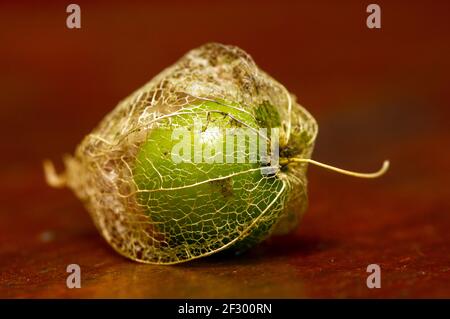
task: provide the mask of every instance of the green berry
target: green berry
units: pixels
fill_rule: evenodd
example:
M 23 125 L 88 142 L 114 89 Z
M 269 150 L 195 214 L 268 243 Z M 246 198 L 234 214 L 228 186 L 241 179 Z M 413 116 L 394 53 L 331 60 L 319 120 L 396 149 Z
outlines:
M 205 249 L 211 251 L 225 246 L 240 250 L 250 247 L 267 236 L 281 213 L 286 199 L 287 190 L 284 182 L 275 175 L 266 175 L 261 171 L 262 166 L 261 162 L 251 163 L 237 163 L 237 155 L 243 151 L 249 156 L 250 146 L 248 139 L 243 150 L 235 148 L 235 159 L 233 163 L 220 163 L 208 163 L 203 159 L 199 163 L 192 161 L 177 163 L 172 159 L 172 151 L 179 141 L 173 139 L 172 134 L 176 128 L 188 128 L 192 158 L 196 151 L 194 144 L 195 134 L 195 123 L 202 122 L 202 135 L 208 138 L 199 139 L 201 154 L 208 147 L 226 151 L 226 144 L 224 134 L 225 129 L 242 128 L 258 129 L 262 122 L 236 105 L 232 106 L 215 102 L 204 102 L 199 105 L 184 108 L 181 114 L 165 119 L 155 128 L 150 131 L 136 158 L 133 174 L 138 191 L 137 198 L 142 210 L 146 212 L 165 245 L 172 247 L 177 246 L 184 246 L 194 254 Z M 213 128 L 222 130 L 219 135 L 209 134 Z

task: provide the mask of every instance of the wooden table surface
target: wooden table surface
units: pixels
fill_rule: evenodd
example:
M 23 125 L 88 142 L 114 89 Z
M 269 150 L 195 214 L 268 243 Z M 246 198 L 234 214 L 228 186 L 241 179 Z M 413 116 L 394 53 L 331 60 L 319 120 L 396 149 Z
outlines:
M 29 2 L 0 4 L 0 67 L 0 130 L 1 136 L 0 179 L 0 297 L 113 297 L 152 298 L 185 297 L 450 297 L 450 132 L 449 128 L 450 6 L 447 1 L 378 1 L 382 9 L 382 29 L 367 30 L 365 5 L 357 1 L 264 2 L 260 1 L 210 3 L 205 1 L 121 3 L 79 1 L 82 11 L 82 29 L 70 30 L 65 27 L 65 4 Z M 392 165 L 388 174 L 377 180 L 361 180 L 339 175 L 312 166 L 309 171 L 309 208 L 299 228 L 293 234 L 272 239 L 240 257 L 218 256 L 176 266 L 157 266 L 134 263 L 116 254 L 99 235 L 82 205 L 70 191 L 51 189 L 45 184 L 41 165 L 43 158 L 51 158 L 61 168 L 61 154 L 72 152 L 77 144 L 119 100 L 147 81 L 190 49 L 209 41 L 238 45 L 250 53 L 258 64 L 285 85 L 316 118 L 321 128 L 313 158 L 349 169 L 367 171 L 376 170 L 384 159 L 390 159 Z M 73 263 L 81 265 L 82 289 L 66 288 L 66 266 Z M 368 289 L 366 266 L 377 263 L 381 268 L 381 289 Z

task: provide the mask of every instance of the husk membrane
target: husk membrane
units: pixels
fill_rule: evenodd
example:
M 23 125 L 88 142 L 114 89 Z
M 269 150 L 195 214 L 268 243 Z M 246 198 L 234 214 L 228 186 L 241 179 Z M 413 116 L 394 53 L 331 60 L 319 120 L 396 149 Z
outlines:
M 192 206 L 193 213 L 201 219 L 195 223 L 208 225 L 204 234 L 189 234 L 190 238 L 200 238 L 196 241 L 171 240 L 161 220 L 151 214 L 171 214 L 171 208 L 161 203 L 148 201 L 144 206 L 138 195 L 149 190 L 140 189 L 133 175 L 137 162 L 137 155 L 151 132 L 169 118 L 206 101 L 236 105 L 258 122 L 256 107 L 269 104 L 275 106 L 279 116 L 276 120 L 282 131 L 283 150 L 288 156 L 295 149 L 299 158 L 310 158 L 317 132 L 317 124 L 310 114 L 296 102 L 295 98 L 284 87 L 258 68 L 248 54 L 236 47 L 212 43 L 190 51 L 176 63 L 162 72 L 149 82 L 119 103 L 79 145 L 74 155 L 65 157 L 66 171 L 66 183 L 84 203 L 98 229 L 110 245 L 121 254 L 134 260 L 149 263 L 170 264 L 182 262 L 205 256 L 229 248 L 244 250 L 273 234 L 285 233 L 293 229 L 307 205 L 307 195 L 306 164 L 298 164 L 286 170 L 281 169 L 272 177 L 261 176 L 261 181 L 250 180 L 239 189 L 244 194 L 254 191 L 254 187 L 266 185 L 261 198 L 249 203 L 253 208 L 251 216 L 246 209 L 234 212 L 237 223 L 223 222 L 223 216 L 213 211 L 201 212 L 200 208 Z M 184 238 L 183 231 L 199 231 L 198 228 L 187 227 L 185 221 L 177 226 L 177 236 Z M 213 204 L 216 194 L 202 194 Z M 209 227 L 213 218 L 217 228 Z M 171 227 L 177 224 L 178 220 L 171 220 Z M 270 202 L 264 202 L 268 198 L 277 198 Z M 264 192 L 278 192 L 275 196 Z M 186 198 L 185 204 L 193 201 Z M 208 176 L 213 180 L 216 176 Z

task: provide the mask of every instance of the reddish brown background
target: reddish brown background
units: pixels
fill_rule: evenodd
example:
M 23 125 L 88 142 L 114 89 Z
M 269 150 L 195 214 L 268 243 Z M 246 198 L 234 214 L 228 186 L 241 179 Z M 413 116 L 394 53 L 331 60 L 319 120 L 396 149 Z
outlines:
M 1 146 L 0 169 L 0 297 L 426 297 L 450 297 L 450 156 L 449 141 L 450 5 L 448 1 L 376 1 L 382 6 L 382 30 L 370 30 L 365 27 L 367 1 L 237 1 L 107 2 L 77 1 L 82 10 L 82 30 L 68 30 L 65 25 L 67 1 L 0 5 L 0 120 Z M 45 185 L 40 160 L 50 158 L 60 164 L 61 154 L 73 151 L 76 145 L 117 102 L 147 81 L 190 49 L 209 41 L 238 45 L 250 53 L 258 64 L 286 86 L 318 120 L 320 131 L 314 158 L 349 169 L 368 171 L 376 169 L 386 157 L 393 163 L 389 174 L 378 180 L 360 180 L 334 174 L 314 167 L 310 168 L 310 207 L 298 231 L 291 235 L 269 241 L 244 256 L 235 258 L 213 257 L 174 267 L 135 264 L 117 255 L 98 234 L 81 204 L 69 190 L 53 190 Z M 371 290 L 366 287 L 366 266 L 373 262 L 382 267 L 382 288 Z M 82 270 L 82 289 L 66 289 L 66 265 L 78 263 Z

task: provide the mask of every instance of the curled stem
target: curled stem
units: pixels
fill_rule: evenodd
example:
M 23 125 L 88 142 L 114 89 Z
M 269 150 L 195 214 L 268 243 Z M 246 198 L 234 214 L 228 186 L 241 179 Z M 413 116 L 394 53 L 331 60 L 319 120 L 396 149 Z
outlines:
M 387 160 L 384 161 L 382 167 L 378 171 L 371 173 L 363 173 L 355 172 L 339 168 L 326 164 L 310 159 L 299 158 L 295 158 L 284 159 L 280 159 L 280 164 L 285 165 L 293 162 L 300 163 L 307 163 L 311 164 L 333 171 L 337 172 L 341 174 L 362 178 L 376 178 L 382 176 L 388 170 L 389 166 L 389 161 Z
M 49 185 L 56 188 L 61 188 L 67 185 L 67 178 L 65 173 L 58 175 L 53 164 L 50 160 L 43 160 L 43 165 L 46 181 Z

